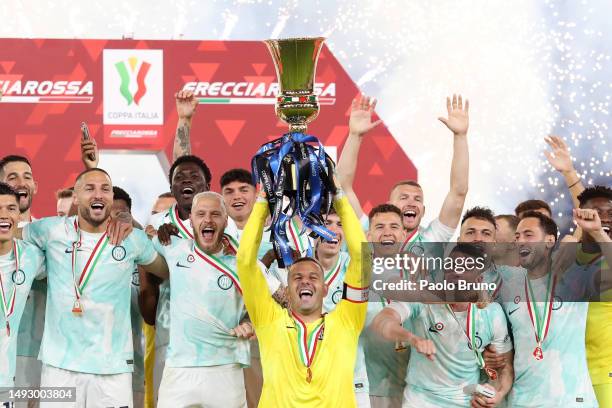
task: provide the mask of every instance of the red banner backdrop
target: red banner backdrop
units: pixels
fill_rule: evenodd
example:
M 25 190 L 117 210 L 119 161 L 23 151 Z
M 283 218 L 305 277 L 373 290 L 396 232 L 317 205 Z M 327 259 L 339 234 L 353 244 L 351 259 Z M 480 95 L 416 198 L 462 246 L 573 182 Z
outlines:
M 54 191 L 72 185 L 75 175 L 82 170 L 79 147 L 80 123 L 86 121 L 100 149 L 164 151 L 170 162 L 177 117 L 173 95 L 180 88 L 192 89 L 201 100 L 192 125 L 192 151 L 205 160 L 213 172 L 213 189 L 218 189 L 218 179 L 225 170 L 235 167 L 249 168 L 251 156 L 261 144 L 280 136 L 288 128 L 276 119 L 273 108 L 276 85 L 275 70 L 265 45 L 261 42 L 241 41 L 179 41 L 0 39 L 0 121 L 2 128 L 0 155 L 21 154 L 31 159 L 39 190 L 34 202 L 34 214 L 38 217 L 55 214 Z M 416 170 L 385 126 L 380 126 L 367 137 L 362 148 L 355 187 L 366 211 L 386 199 L 390 187 L 399 179 L 416 177 Z M 328 49 L 324 47 L 319 58 L 316 81 L 321 105 L 319 117 L 309 126 L 309 133 L 318 137 L 325 146 L 335 146 L 340 151 L 348 132 L 348 117 L 351 101 L 358 93 L 357 87 Z

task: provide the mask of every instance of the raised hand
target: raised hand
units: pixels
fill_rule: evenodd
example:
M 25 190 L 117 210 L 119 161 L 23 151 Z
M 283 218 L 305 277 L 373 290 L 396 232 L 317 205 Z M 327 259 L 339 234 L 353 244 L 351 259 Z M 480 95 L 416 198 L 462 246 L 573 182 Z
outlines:
M 469 100 L 466 99 L 464 105 L 461 95 L 453 94 L 452 101 L 450 97 L 447 97 L 447 108 L 448 116 L 447 118 L 439 117 L 438 120 L 448 127 L 455 135 L 466 135 L 469 125 Z
M 179 236 L 179 232 L 178 228 L 174 225 L 170 223 L 167 223 L 160 226 L 157 231 L 157 236 L 160 243 L 165 246 L 169 245 L 171 242 L 171 236 Z
M 568 147 L 561 137 L 551 135 L 545 138 L 545 142 L 549 145 L 552 151 L 545 150 L 545 154 L 551 166 L 561 173 L 568 173 L 574 171 L 574 168 Z
M 191 119 L 197 107 L 198 103 L 198 99 L 193 95 L 195 94 L 191 91 L 182 90 L 174 94 L 176 101 L 176 106 L 179 119 Z
M 362 136 L 380 124 L 383 120 L 377 120 L 372 123 L 372 115 L 376 106 L 377 101 L 373 98 L 361 95 L 352 101 L 349 122 L 349 133 Z
M 597 240 L 599 234 L 601 236 L 607 235 L 603 229 L 601 221 L 599 215 L 597 211 L 592 209 L 574 209 L 573 212 L 574 220 L 576 223 L 582 230 L 590 235 Z
M 87 170 L 88 169 L 97 168 L 99 161 L 99 156 L 96 142 L 93 138 L 85 139 L 81 136 L 81 159 Z

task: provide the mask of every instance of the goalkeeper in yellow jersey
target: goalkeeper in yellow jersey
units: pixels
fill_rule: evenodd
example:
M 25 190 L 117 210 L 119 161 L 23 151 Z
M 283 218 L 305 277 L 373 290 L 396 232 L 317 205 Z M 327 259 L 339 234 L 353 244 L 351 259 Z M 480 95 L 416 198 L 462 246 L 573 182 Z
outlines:
M 353 374 L 357 350 L 358 339 L 366 317 L 370 259 L 369 253 L 362 253 L 366 239 L 359 222 L 346 197 L 338 190 L 334 198 L 334 207 L 342 223 L 351 260 L 345 277 L 343 298 L 332 313 L 323 314 L 323 302 L 328 290 L 324 282 L 324 272 L 319 262 L 312 258 L 300 258 L 288 268 L 288 291 L 289 308 L 285 309 L 276 303 L 270 295 L 263 273 L 258 266 L 257 255 L 268 210 L 268 205 L 265 194 L 261 192 L 244 230 L 237 256 L 237 266 L 239 278 L 242 285 L 244 302 L 256 332 L 260 347 L 264 381 L 259 407 L 356 407 L 353 385 Z M 368 267 L 362 269 L 362 263 Z

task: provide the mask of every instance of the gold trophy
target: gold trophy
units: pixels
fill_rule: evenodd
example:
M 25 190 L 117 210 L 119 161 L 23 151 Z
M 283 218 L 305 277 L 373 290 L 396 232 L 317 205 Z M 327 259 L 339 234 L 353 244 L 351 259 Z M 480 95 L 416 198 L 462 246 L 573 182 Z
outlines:
M 314 81 L 318 57 L 325 38 L 319 37 L 315 38 L 295 38 L 271 40 L 265 41 L 273 59 L 275 66 L 280 89 L 275 108 L 276 114 L 280 119 L 289 125 L 290 132 L 305 133 L 308 124 L 318 116 L 319 108 L 318 99 L 314 92 Z

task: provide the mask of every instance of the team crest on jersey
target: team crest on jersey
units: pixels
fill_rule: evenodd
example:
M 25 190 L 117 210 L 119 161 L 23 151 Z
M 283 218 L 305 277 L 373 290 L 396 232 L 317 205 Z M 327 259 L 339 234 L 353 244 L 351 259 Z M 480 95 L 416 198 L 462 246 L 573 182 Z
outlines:
M 475 341 L 477 349 L 479 350 L 482 348 L 483 342 L 481 337 L 480 337 L 477 332 L 475 336 Z M 470 342 L 468 340 L 467 344 L 469 349 L 472 350 L 472 346 Z
M 516 296 L 514 299 L 514 303 L 517 304 L 519 303 L 521 299 L 520 296 Z
M 220 289 L 226 290 L 230 289 L 233 285 L 233 283 L 231 279 L 225 275 L 220 275 L 217 281 L 217 283 Z
M 190 263 L 193 263 L 195 261 L 195 257 L 191 254 L 187 257 L 187 261 Z
M 342 297 L 342 290 L 336 290 L 332 295 L 332 301 L 334 304 L 338 304 Z
M 23 270 L 19 269 L 19 270 L 13 272 L 12 276 L 12 280 L 15 285 L 22 285 L 25 281 L 26 276 Z
M 557 310 L 561 309 L 563 305 L 563 301 L 562 298 L 556 295 L 555 295 L 553 299 L 552 311 L 553 310 Z
M 137 286 L 139 286 L 139 273 L 137 269 L 132 273 L 132 275 L 131 282 L 132 280 L 132 285 Z
M 121 261 L 125 258 L 126 254 L 126 251 L 124 247 L 122 246 L 115 246 L 112 250 L 112 257 L 117 261 Z

